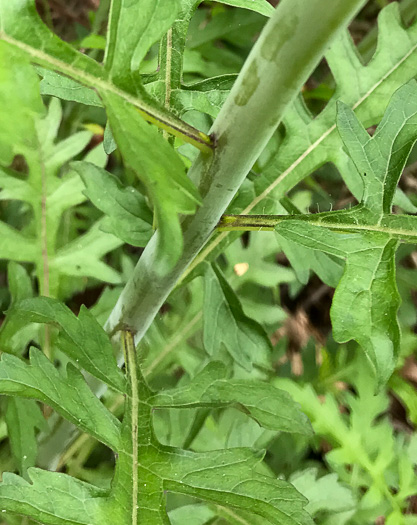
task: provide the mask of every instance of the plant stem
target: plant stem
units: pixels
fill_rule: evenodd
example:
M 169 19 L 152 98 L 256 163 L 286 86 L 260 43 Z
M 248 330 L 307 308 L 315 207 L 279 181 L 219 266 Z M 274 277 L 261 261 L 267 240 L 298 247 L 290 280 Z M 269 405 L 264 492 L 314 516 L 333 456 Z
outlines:
M 254 46 L 233 88 L 211 130 L 217 141 L 214 153 L 210 155 L 201 153 L 190 169 L 189 176 L 196 183 L 203 198 L 203 204 L 194 216 L 184 218 L 183 223 L 184 251 L 179 261 L 171 271 L 162 275 L 156 272 L 156 257 L 159 232 L 155 233 L 142 255 L 106 324 L 106 329 L 112 333 L 124 324 L 135 329 L 137 342 L 142 338 L 163 303 L 182 274 L 207 241 L 221 216 L 279 124 L 287 107 L 293 100 L 339 30 L 346 26 L 365 1 L 361 0 L 282 0 Z

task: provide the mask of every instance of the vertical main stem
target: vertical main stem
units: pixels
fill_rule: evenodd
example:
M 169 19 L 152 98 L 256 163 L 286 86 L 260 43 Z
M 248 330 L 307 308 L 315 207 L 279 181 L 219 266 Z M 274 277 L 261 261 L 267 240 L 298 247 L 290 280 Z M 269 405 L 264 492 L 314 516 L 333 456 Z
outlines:
M 162 275 L 156 272 L 158 231 L 153 236 L 142 255 L 107 322 L 106 329 L 112 332 L 123 324 L 136 329 L 136 342 L 141 339 L 181 275 L 208 240 L 218 221 L 279 124 L 287 107 L 294 99 L 339 30 L 345 27 L 366 0 L 281 0 L 274 14 L 266 25 L 250 54 L 233 88 L 211 130 L 218 142 L 213 155 L 200 154 L 190 169 L 189 175 L 199 188 L 203 203 L 194 216 L 187 216 L 183 222 L 184 251 L 180 260 L 170 272 Z

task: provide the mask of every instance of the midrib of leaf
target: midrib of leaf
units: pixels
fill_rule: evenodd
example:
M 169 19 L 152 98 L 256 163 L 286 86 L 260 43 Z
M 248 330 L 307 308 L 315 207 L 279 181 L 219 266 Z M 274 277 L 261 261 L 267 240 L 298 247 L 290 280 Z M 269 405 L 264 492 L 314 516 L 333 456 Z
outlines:
M 45 166 L 43 151 L 40 141 L 38 139 L 39 162 L 41 174 L 41 223 L 40 227 L 41 245 L 41 259 L 43 267 L 42 276 L 42 281 L 40 281 L 41 289 L 41 295 L 49 297 L 50 295 L 50 279 L 49 256 L 48 228 L 47 211 L 47 200 L 48 194 L 46 164 Z M 44 347 L 44 352 L 47 357 L 51 358 L 50 326 L 46 324 L 43 328 L 45 340 Z M 59 284 L 56 281 L 55 287 Z M 57 281 L 57 275 L 55 280 Z
M 336 124 L 333 124 L 312 144 L 285 170 L 268 186 L 242 211 L 242 215 L 248 214 L 279 185 L 284 182 L 299 165 L 330 135 L 336 130 Z M 399 61 L 368 90 L 366 94 L 361 97 L 352 107 L 355 110 L 368 99 L 379 86 L 385 81 L 417 50 L 417 42 Z M 199 264 L 206 259 L 211 252 L 228 237 L 229 232 L 223 231 L 220 235 L 216 236 L 212 241 L 210 241 L 189 266 L 181 277 L 180 282 Z M 299 182 L 298 177 L 287 191 L 289 191 Z
M 3 32 L 0 32 L 0 39 L 20 49 L 29 55 L 34 63 L 60 72 L 70 77 L 86 86 L 99 92 L 102 91 L 114 94 L 118 96 L 136 108 L 146 120 L 171 133 L 182 138 L 202 150 L 211 152 L 211 141 L 210 137 L 177 118 L 173 115 L 168 116 L 160 111 L 155 107 L 119 88 L 107 79 L 87 73 L 47 54 L 42 51 L 13 38 Z
M 139 396 L 138 385 L 137 366 L 136 353 L 133 334 L 129 331 L 123 331 L 123 346 L 125 357 L 125 361 L 127 365 L 127 373 L 129 377 L 130 388 L 131 408 L 131 431 L 132 453 L 132 513 L 131 520 L 132 525 L 136 525 L 138 516 L 138 426 Z
M 319 218 L 311 214 L 311 220 L 306 220 L 304 215 L 303 222 L 308 222 L 317 226 L 327 229 L 349 233 L 365 232 L 382 233 L 399 240 L 406 240 L 412 243 L 417 243 L 417 217 L 408 215 L 405 217 L 408 222 L 416 222 L 416 229 L 404 229 L 394 228 L 387 226 L 363 224 L 354 224 L 347 222 L 320 222 Z M 274 231 L 276 225 L 286 221 L 297 220 L 297 215 L 267 216 L 237 216 L 224 216 L 224 218 L 232 217 L 237 219 L 235 228 L 232 222 L 230 225 L 220 226 L 220 229 L 230 228 L 229 232 L 235 230 L 246 231 L 250 230 L 261 231 Z M 392 221 L 391 220 L 393 216 L 396 221 L 401 216 L 391 214 L 382 216 L 381 220 L 388 222 Z
M 172 28 L 167 32 L 166 41 L 166 56 L 165 87 L 165 106 L 168 110 L 170 107 L 171 99 L 172 65 L 172 51 L 173 51 L 172 47 L 173 43 L 172 36 Z

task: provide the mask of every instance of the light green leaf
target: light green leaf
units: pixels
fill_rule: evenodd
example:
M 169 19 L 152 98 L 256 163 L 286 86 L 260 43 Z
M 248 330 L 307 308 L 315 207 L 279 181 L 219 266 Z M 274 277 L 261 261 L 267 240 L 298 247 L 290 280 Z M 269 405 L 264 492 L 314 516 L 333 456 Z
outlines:
M 36 69 L 42 77 L 40 84 L 40 88 L 41 94 L 53 96 L 62 99 L 88 105 L 102 107 L 102 102 L 95 91 L 69 78 L 42 67 L 37 67 Z
M 118 237 L 125 242 L 134 246 L 145 246 L 152 234 L 152 215 L 142 195 L 132 187 L 123 187 L 122 183 L 114 176 L 102 169 L 86 162 L 74 162 L 71 166 L 80 176 L 84 182 L 86 189 L 84 193 L 96 207 L 106 214 L 106 218 L 101 224 L 101 229 Z
M 25 202 L 32 202 L 36 197 L 36 191 L 27 181 L 22 178 L 20 174 L 9 168 L 0 167 L 0 187 L 2 191 L 0 193 L 0 200 L 19 200 Z
M 20 262 L 33 262 L 36 258 L 38 250 L 36 244 L 35 239 L 26 236 L 1 221 L 0 222 L 0 258 L 12 260 Z
M 280 251 L 277 239 L 268 232 L 253 232 L 250 236 L 248 246 L 244 247 L 240 239 L 231 244 L 225 252 L 228 262 L 236 270 L 238 277 L 237 284 L 242 285 L 245 283 L 256 283 L 265 287 L 272 287 L 277 286 L 282 283 L 290 283 L 296 280 L 294 272 L 291 268 L 285 267 L 276 263 L 276 254 Z
M 100 260 L 105 254 L 121 246 L 123 242 L 111 234 L 101 231 L 100 226 L 100 221 L 99 221 L 83 235 L 79 237 L 59 250 L 54 258 L 51 260 L 50 267 L 57 270 L 63 274 L 73 276 L 86 276 L 107 282 L 117 284 L 121 282 L 121 278 L 118 272 Z
M 101 78 L 103 68 L 95 61 L 86 55 L 79 52 L 50 31 L 46 25 L 42 23 L 36 9 L 35 2 L 31 0 L 19 0 L 13 3 L 2 0 L 0 4 L 0 38 L 17 47 L 26 48 L 25 52 L 31 54 L 37 64 L 46 67 L 51 66 L 51 58 L 55 63 L 55 69 L 60 70 L 60 65 L 70 64 L 74 70 L 95 75 Z M 28 26 L 37 30 L 27 31 Z
M 180 89 L 174 89 L 171 94 L 171 105 L 182 115 L 188 111 L 196 110 L 209 115 L 214 118 L 216 118 L 236 79 L 236 75 L 224 75 L 219 77 L 215 77 L 189 85 L 184 86 Z
M 174 509 L 169 514 L 171 525 L 182 525 L 187 521 L 187 525 L 204 525 L 210 522 L 216 515 L 214 511 L 205 505 L 199 505 L 189 505 Z
M 46 157 L 45 161 L 47 169 L 51 170 L 51 172 L 55 172 L 67 162 L 83 151 L 90 142 L 93 135 L 90 131 L 83 131 L 74 134 L 64 140 L 57 143 L 53 148 L 50 154 Z
M 212 356 L 223 344 L 236 363 L 249 371 L 253 364 L 267 368 L 269 367 L 270 355 L 272 349 L 271 344 L 265 331 L 258 323 L 245 315 L 237 297 L 219 269 L 215 266 L 207 266 L 204 276 L 204 346 L 207 352 Z
M 150 398 L 149 402 L 155 407 L 176 408 L 215 407 L 223 407 L 232 406 L 246 413 L 263 427 L 267 429 L 306 434 L 310 434 L 311 430 L 307 419 L 300 411 L 298 407 L 286 393 L 274 388 L 269 384 L 260 381 L 230 378 L 225 365 L 219 362 L 213 362 L 208 365 L 186 385 L 162 392 Z
M 354 511 L 357 504 L 350 488 L 341 484 L 336 473 L 328 474 L 318 478 L 318 468 L 311 468 L 297 473 L 291 476 L 291 481 L 294 485 L 302 494 L 308 498 L 309 502 L 306 508 L 312 517 L 324 512 L 328 514 L 333 515 L 339 512 Z
M 19 153 L 25 155 L 28 150 L 36 150 L 39 145 L 35 125 L 36 120 L 41 118 L 45 112 L 39 90 L 39 80 L 34 70 L 29 64 L 28 59 L 11 46 L 0 40 L 0 112 L 2 124 L 0 128 L 0 162 L 7 167 L 12 161 L 14 156 Z
M 390 402 L 386 391 L 381 390 L 379 394 L 375 395 L 376 382 L 372 377 L 370 364 L 361 353 L 357 353 L 355 359 L 350 362 L 350 371 L 343 369 L 343 378 L 353 387 L 351 392 L 339 392 L 337 396 L 329 392 L 324 396 L 319 394 L 309 385 L 301 385 L 289 379 L 277 378 L 272 383 L 278 387 L 287 390 L 293 398 L 301 404 L 302 408 L 309 416 L 315 433 L 331 444 L 331 449 L 326 455 L 326 460 L 332 471 L 338 472 L 339 480 L 354 489 L 360 500 L 355 517 L 359 524 L 368 521 L 369 516 L 377 518 L 380 514 L 382 504 L 387 515 L 391 508 L 407 508 L 406 493 L 411 484 L 402 477 L 404 465 L 399 458 L 395 433 L 386 415 Z M 353 469 L 358 482 L 356 487 L 352 486 L 351 475 Z M 399 493 L 402 486 L 407 487 L 404 495 Z M 341 414 L 340 409 L 341 404 L 346 407 L 345 413 Z M 412 473 L 410 479 L 415 485 L 415 477 Z M 312 509 L 316 504 L 312 498 Z M 324 505 L 317 500 L 318 507 Z M 325 504 L 331 501 L 327 498 Z
M 132 83 L 131 78 L 131 72 L 136 72 L 150 47 L 164 35 L 174 22 L 180 7 L 180 0 L 172 0 L 168 3 L 163 0 L 113 0 L 111 8 L 105 60 L 105 64 L 116 84 L 129 87 Z
M 63 377 L 40 351 L 32 348 L 30 352 L 30 365 L 15 356 L 3 354 L 0 364 L 0 393 L 20 397 L 39 400 L 54 408 L 57 412 L 83 430 L 114 449 L 118 448 L 119 441 L 120 423 L 101 403 L 88 387 L 81 373 L 70 364 L 67 368 L 67 379 Z
M 11 296 L 12 300 L 11 305 L 13 305 L 24 299 L 29 298 L 33 296 L 33 291 L 31 279 L 26 270 L 23 266 L 14 262 L 10 262 L 8 265 L 8 279 L 9 289 Z
M 116 97 L 135 107 L 144 118 L 199 148 L 207 153 L 212 153 L 211 138 L 179 119 L 147 95 L 137 78 L 131 79 L 130 67 L 117 78 L 97 62 L 60 39 L 43 24 L 37 12 L 34 0 L 20 0 L 12 3 L 2 0 L 0 4 L 0 40 L 6 41 L 26 55 L 31 62 L 39 66 L 54 70 L 92 89 L 97 90 L 100 96 L 105 95 Z M 168 29 L 167 20 L 175 20 L 177 0 L 172 0 L 168 5 L 159 0 L 156 5 L 153 0 L 140 0 L 140 6 L 146 5 L 150 8 L 147 12 L 149 19 L 143 19 L 143 13 L 130 19 L 133 7 L 135 12 L 139 5 L 139 0 L 125 0 L 123 10 L 119 2 L 114 2 L 111 17 L 112 35 L 108 40 L 107 67 L 120 67 L 122 63 L 117 60 L 113 63 L 114 56 L 125 58 L 136 67 L 149 46 L 154 42 Z M 123 14 L 124 30 L 133 23 L 135 27 L 119 40 L 117 36 L 117 22 L 121 13 Z M 161 26 L 157 19 L 154 29 L 153 8 L 159 5 L 167 17 Z M 138 31 L 138 23 L 141 19 L 145 21 L 144 34 Z M 134 55 L 124 55 L 123 48 L 125 38 L 129 46 L 128 51 Z M 81 94 L 80 97 L 88 99 L 89 95 Z M 145 26 L 152 21 L 152 26 Z M 29 26 L 32 31 L 26 31 Z
M 200 201 L 196 188 L 186 176 L 185 167 L 179 157 L 168 143 L 159 133 L 142 119 L 134 108 L 113 96 L 107 95 L 103 97 L 108 114 L 111 128 L 126 165 L 131 168 L 146 187 L 155 209 L 158 228 L 160 232 L 160 262 L 161 268 L 171 268 L 176 262 L 182 252 L 182 236 L 178 214 L 182 213 L 187 214 L 193 213 Z
M 290 525 L 311 525 L 311 519 L 303 510 L 306 500 L 289 483 L 256 473 L 263 455 L 248 448 L 237 448 L 197 453 L 160 445 L 153 434 L 152 417 L 153 407 L 151 401 L 153 394 L 149 389 L 138 366 L 133 334 L 124 331 L 123 336 L 128 384 L 125 412 L 121 430 L 118 420 L 110 414 L 88 388 L 80 373 L 69 364 L 67 380 L 63 378 L 40 351 L 31 350 L 32 365 L 28 365 L 15 357 L 5 355 L 0 363 L 0 392 L 36 398 L 48 403 L 70 420 L 117 451 L 116 471 L 110 492 L 100 490 L 65 475 L 30 469 L 28 473 L 32 484 L 14 475 L 4 475 L 0 488 L 0 504 L 2 509 L 31 517 L 46 524 L 57 525 L 92 525 L 139 523 L 146 525 L 168 525 L 165 495 L 167 491 L 192 496 L 232 510 L 263 517 L 264 523 Z
M 100 35 L 92 33 L 87 36 L 83 38 L 79 44 L 80 49 L 81 48 L 96 49 L 105 50 L 106 44 L 106 39 L 101 35 Z
M 259 13 L 266 16 L 271 16 L 274 11 L 273 5 L 269 4 L 267 0 L 217 0 L 221 3 L 226 4 L 232 6 L 239 7 L 251 10 Z
M 172 466 L 171 472 L 164 481 L 164 486 L 168 489 L 182 494 L 191 496 L 233 509 L 248 511 L 253 515 L 261 516 L 267 524 L 274 525 L 278 523 L 283 525 L 312 524 L 311 518 L 301 510 L 305 500 L 286 482 L 253 473 L 259 459 L 247 449 L 230 449 L 223 451 L 216 451 L 197 454 L 189 453 L 181 456 L 172 454 L 168 456 Z

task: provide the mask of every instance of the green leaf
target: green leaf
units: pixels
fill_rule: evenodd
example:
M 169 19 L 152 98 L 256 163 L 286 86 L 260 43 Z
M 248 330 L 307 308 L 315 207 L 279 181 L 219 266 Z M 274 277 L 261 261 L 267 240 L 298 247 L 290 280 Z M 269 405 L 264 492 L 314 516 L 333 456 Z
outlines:
M 83 38 L 79 44 L 80 49 L 81 48 L 96 49 L 105 50 L 106 44 L 106 39 L 101 35 L 100 35 L 92 33 L 87 36 Z
M 298 490 L 308 498 L 309 502 L 306 508 L 313 517 L 325 512 L 328 515 L 333 516 L 337 513 L 349 511 L 353 514 L 357 504 L 351 490 L 347 486 L 343 486 L 339 481 L 336 473 L 328 474 L 318 478 L 318 469 L 314 468 L 310 468 L 306 470 L 295 474 L 291 477 L 291 481 Z
M 0 131 L 0 162 L 7 166 L 12 162 L 14 156 L 19 153 L 25 155 L 28 150 L 36 150 L 39 145 L 35 122 L 43 116 L 45 112 L 39 90 L 39 81 L 38 77 L 26 58 L 10 45 L 0 41 L 0 104 L 2 119 L 2 123 Z
M 311 525 L 311 520 L 303 510 L 306 500 L 289 483 L 256 473 L 264 454 L 255 453 L 249 448 L 236 448 L 198 453 L 162 446 L 156 439 L 152 431 L 153 395 L 143 378 L 137 363 L 133 334 L 124 331 L 123 336 L 128 383 L 125 412 L 121 430 L 118 422 L 89 390 L 81 374 L 69 364 L 67 371 L 69 376 L 65 380 L 39 350 L 31 350 L 31 366 L 14 357 L 5 355 L 0 363 L 0 392 L 38 399 L 48 403 L 81 428 L 117 451 L 116 470 L 110 493 L 64 475 L 31 468 L 28 473 L 31 484 L 16 476 L 5 474 L 0 485 L 0 504 L 2 509 L 21 514 L 50 525 L 95 525 L 135 523 L 146 525 L 166 525 L 168 521 L 165 495 L 167 491 L 195 497 L 232 510 L 262 517 L 265 523 L 289 525 Z
M 20 262 L 32 262 L 36 259 L 37 251 L 37 247 L 34 239 L 26 236 L 1 221 L 0 222 L 0 258 L 12 260 Z
M 274 9 L 271 4 L 268 3 L 267 0 L 217 0 L 221 3 L 226 4 L 232 6 L 239 7 L 251 10 L 259 13 L 266 16 L 271 16 L 274 11 Z
M 277 264 L 276 259 L 276 254 L 280 252 L 276 236 L 271 236 L 269 232 L 253 232 L 250 236 L 248 246 L 244 247 L 240 239 L 229 246 L 225 252 L 228 262 L 233 269 L 241 267 L 242 271 L 238 273 L 238 284 L 242 285 L 249 282 L 258 284 L 264 287 L 272 287 L 277 286 L 282 283 L 288 283 L 295 282 L 295 278 L 294 271 L 290 268 Z
M 376 382 L 372 377 L 370 364 L 361 353 L 357 353 L 355 359 L 348 364 L 352 366 L 339 368 L 342 373 L 341 377 L 351 385 L 351 391 L 332 393 L 327 391 L 326 395 L 320 395 L 309 385 L 301 385 L 289 379 L 277 378 L 272 383 L 278 387 L 287 390 L 309 416 L 316 435 L 326 440 L 332 447 L 325 457 L 327 462 L 333 472 L 337 472 L 340 482 L 348 485 L 359 502 L 356 508 L 355 519 L 358 523 L 366 523 L 377 518 L 383 507 L 385 516 L 389 514 L 391 509 L 407 509 L 407 493 L 409 489 L 415 494 L 415 477 L 409 464 L 415 462 L 410 458 L 399 458 L 406 455 L 401 437 L 398 442 L 391 422 L 386 415 L 390 402 L 386 390 L 375 395 Z M 330 504 L 330 499 L 326 497 L 326 502 L 312 499 L 312 509 Z M 352 485 L 352 469 L 358 482 Z M 341 406 L 346 407 L 343 414 L 339 411 Z M 400 486 L 405 488 L 403 495 Z M 331 502 L 336 506 L 336 499 Z
M 380 384 L 385 383 L 393 371 L 400 341 L 400 331 L 396 315 L 400 302 L 395 279 L 395 254 L 400 236 L 392 235 L 392 228 L 388 227 L 395 190 L 411 149 L 417 138 L 417 82 L 411 81 L 393 95 L 384 117 L 372 139 L 360 124 L 352 110 L 345 105 L 339 103 L 338 128 L 345 145 L 363 181 L 363 199 L 361 204 L 353 209 L 306 216 L 301 220 L 287 220 L 277 225 L 276 230 L 282 236 L 304 246 L 340 257 L 346 257 L 346 267 L 342 278 L 337 286 L 332 305 L 331 314 L 334 337 L 339 343 L 354 339 L 360 344 L 372 363 Z M 406 230 L 410 223 L 408 217 L 394 216 L 397 227 Z
M 39 400 L 50 406 L 74 424 L 100 441 L 114 449 L 118 449 L 120 423 L 101 403 L 88 387 L 81 373 L 70 364 L 67 368 L 67 379 L 63 377 L 39 350 L 32 348 L 30 352 L 30 365 L 15 356 L 4 354 L 0 362 L 0 392 L 4 394 Z
M 22 319 L 26 322 L 51 323 L 57 326 L 60 330 L 60 335 L 57 344 L 64 352 L 80 366 L 94 376 L 118 391 L 123 393 L 125 389 L 124 377 L 117 365 L 112 346 L 105 332 L 88 310 L 82 305 L 78 318 L 72 313 L 70 309 L 55 299 L 44 297 L 21 300 L 9 313 L 11 319 Z
M 106 51 L 105 64 L 116 84 L 129 87 L 132 83 L 131 77 L 132 73 L 137 72 L 142 61 L 151 46 L 164 35 L 174 22 L 180 7 L 180 0 L 172 0 L 168 3 L 163 0 L 113 0 L 110 13 L 109 26 Z
M 211 362 L 186 385 L 162 392 L 150 398 L 150 402 L 154 407 L 167 408 L 223 407 L 232 406 L 246 413 L 263 427 L 267 429 L 306 434 L 310 434 L 311 430 L 307 419 L 300 411 L 298 407 L 287 394 L 273 387 L 269 384 L 260 381 L 230 378 L 225 365 L 219 362 Z
M 37 70 L 42 77 L 40 84 L 40 88 L 41 94 L 57 97 L 61 99 L 75 102 L 87 105 L 102 107 L 102 103 L 96 92 L 69 78 L 44 68 L 38 67 Z
M 9 289 L 12 299 L 11 305 L 13 305 L 24 299 L 32 297 L 33 295 L 32 281 L 25 268 L 21 265 L 11 261 L 8 265 L 8 279 Z
M 23 349 L 25 349 L 30 341 L 36 338 L 37 328 L 32 325 L 28 324 L 26 320 L 11 318 L 8 314 L 0 326 L 0 346 L 3 352 L 21 354 Z M 8 265 L 8 276 L 9 290 L 11 295 L 10 310 L 16 304 L 22 300 L 33 297 L 33 291 L 31 279 L 24 267 L 12 261 Z
M 199 505 L 189 505 L 177 508 L 171 511 L 169 514 L 171 525 L 183 525 L 186 521 L 188 525 L 204 525 L 210 522 L 216 516 L 215 512 L 205 505 Z
M 33 400 L 16 398 L 13 397 L 8 399 L 7 407 L 5 417 L 8 429 L 8 433 L 11 450 L 21 476 L 27 479 L 27 468 L 35 466 L 37 454 L 37 450 L 36 429 L 43 430 L 48 428 L 46 421 L 38 405 Z
M 97 208 L 106 214 L 106 220 L 101 223 L 101 229 L 118 237 L 125 242 L 134 246 L 145 246 L 152 235 L 152 215 L 142 195 L 132 187 L 124 187 L 118 179 L 103 169 L 86 162 L 74 162 L 71 166 L 81 177 L 86 187 L 85 194 Z
M 64 140 L 57 143 L 45 160 L 46 166 L 47 169 L 54 173 L 66 163 L 74 157 L 82 152 L 90 142 L 93 135 L 90 131 L 83 131 L 74 134 Z
M 2 509 L 22 515 L 30 516 L 42 523 L 53 525 L 104 525 L 109 516 L 105 509 L 105 499 L 106 491 L 62 473 L 50 472 L 32 468 L 28 473 L 31 484 L 14 474 L 5 473 L 0 488 L 0 505 Z
M 111 128 L 126 165 L 131 168 L 146 187 L 155 209 L 158 228 L 160 232 L 159 240 L 160 260 L 161 270 L 173 267 L 182 253 L 182 236 L 178 214 L 190 214 L 194 212 L 200 201 L 196 188 L 186 176 L 185 167 L 179 157 L 172 148 L 155 129 L 150 126 L 141 118 L 133 107 L 121 101 L 116 97 L 108 95 L 103 97 L 108 114 Z
M 50 268 L 58 270 L 60 273 L 71 276 L 86 276 L 100 280 L 105 282 L 117 284 L 121 282 L 121 277 L 119 273 L 108 265 L 100 260 L 105 254 L 121 246 L 123 242 L 112 234 L 101 231 L 100 226 L 100 221 L 98 221 L 87 232 L 58 250 L 56 255 L 50 264 Z
M 204 276 L 204 347 L 209 354 L 214 356 L 223 344 L 235 362 L 247 370 L 251 370 L 253 364 L 263 367 L 268 368 L 272 346 L 264 329 L 255 321 L 245 315 L 237 297 L 219 269 L 214 265 L 207 265 Z

